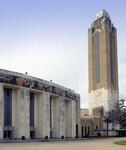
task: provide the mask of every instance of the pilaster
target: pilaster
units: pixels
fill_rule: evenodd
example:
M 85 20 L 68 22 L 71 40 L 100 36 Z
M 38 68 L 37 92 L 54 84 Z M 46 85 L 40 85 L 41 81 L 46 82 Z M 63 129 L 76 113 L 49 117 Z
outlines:
M 65 138 L 65 98 L 64 97 L 60 97 L 60 113 L 59 111 L 60 117 L 60 122 L 59 120 L 60 124 L 60 137 L 64 138 L 63 137 Z
M 29 139 L 30 132 L 29 123 L 29 90 L 25 88 L 21 87 L 17 92 L 17 109 L 16 113 L 17 111 L 16 117 L 17 133 L 16 138 L 20 139 L 24 137 L 24 138 Z
M 46 137 L 50 138 L 50 94 L 45 92 L 43 92 L 42 97 L 43 101 L 42 106 L 42 115 L 43 113 L 42 118 L 43 116 L 42 123 L 42 128 L 43 132 L 42 134 L 43 136 L 41 137 L 45 138 Z
M 43 114 L 44 116 L 42 109 L 43 111 L 43 97 L 42 93 L 39 93 L 35 95 L 35 124 L 36 134 L 36 138 L 42 138 L 43 136 L 43 125 L 42 127 L 43 123 Z
M 4 119 L 4 95 L 3 88 L 3 84 L 0 84 L 0 139 L 3 139 L 3 133 Z

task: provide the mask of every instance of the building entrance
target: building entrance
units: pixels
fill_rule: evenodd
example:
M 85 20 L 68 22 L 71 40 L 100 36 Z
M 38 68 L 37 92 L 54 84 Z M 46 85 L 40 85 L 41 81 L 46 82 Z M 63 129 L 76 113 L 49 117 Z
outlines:
M 4 131 L 4 139 L 12 139 L 12 131 Z

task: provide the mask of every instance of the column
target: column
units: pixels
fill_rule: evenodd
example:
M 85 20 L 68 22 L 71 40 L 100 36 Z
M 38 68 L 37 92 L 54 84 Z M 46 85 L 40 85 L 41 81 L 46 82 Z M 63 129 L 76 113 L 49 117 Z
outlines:
M 17 110 L 18 112 L 17 105 L 17 99 L 18 89 L 12 89 L 12 128 L 13 126 L 12 138 L 18 137 L 17 136 L 17 125 L 16 127 L 17 123 L 16 125 L 17 116 L 16 118 L 17 114 Z
M 75 101 L 71 100 L 65 100 L 65 135 L 66 137 L 70 137 L 74 138 L 75 136 L 75 130 L 76 124 L 76 120 L 75 111 L 76 113 L 75 105 L 76 105 Z
M 59 111 L 60 117 L 60 122 L 59 120 L 60 124 L 60 136 L 61 138 L 65 138 L 65 98 L 64 97 L 60 97 L 60 113 Z
M 75 138 L 76 134 L 76 127 L 75 129 L 76 125 L 76 101 L 73 100 L 71 101 L 72 105 L 72 129 L 71 127 L 72 131 L 72 136 L 71 134 L 72 138 Z
M 0 139 L 3 139 L 3 129 L 4 121 L 3 123 L 4 119 L 4 101 L 3 88 L 3 84 L 0 83 Z
M 43 97 L 42 93 L 39 93 L 35 94 L 35 124 L 36 134 L 36 138 L 42 138 L 43 136 L 43 110 L 42 112 L 43 106 Z
M 52 107 L 51 111 L 52 109 L 51 115 L 52 121 L 51 119 L 52 123 L 52 128 L 51 126 L 52 130 L 52 137 L 55 138 L 60 138 L 61 137 L 60 134 L 60 120 L 59 122 L 60 118 L 60 97 L 52 97 L 51 100 Z
M 26 88 L 21 87 L 18 91 L 17 89 L 17 102 L 16 117 L 16 129 L 17 133 L 16 138 L 19 139 L 29 139 L 30 128 L 29 127 L 29 90 Z
M 81 135 L 81 119 L 80 119 L 80 95 L 76 96 L 76 104 L 75 105 L 76 105 L 76 125 L 78 125 L 78 135 L 75 136 L 79 137 Z M 77 132 L 77 131 L 76 131 Z M 76 134 L 77 134 L 77 133 Z
M 42 136 L 44 138 L 50 138 L 50 94 L 45 92 L 43 92 L 42 97 L 42 114 L 44 114 L 40 117 L 42 117 L 42 133 L 43 131 Z

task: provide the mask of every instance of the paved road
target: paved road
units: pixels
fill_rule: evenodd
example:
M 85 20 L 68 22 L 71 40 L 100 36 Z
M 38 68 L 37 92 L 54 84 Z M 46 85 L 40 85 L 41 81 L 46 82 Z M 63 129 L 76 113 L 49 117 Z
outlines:
M 126 146 L 117 145 L 113 143 L 114 141 L 123 140 L 125 139 L 126 141 L 126 138 L 111 138 L 107 139 L 86 139 L 79 141 L 66 141 L 50 142 L 36 142 L 20 143 L 0 143 L 0 150 L 126 150 Z

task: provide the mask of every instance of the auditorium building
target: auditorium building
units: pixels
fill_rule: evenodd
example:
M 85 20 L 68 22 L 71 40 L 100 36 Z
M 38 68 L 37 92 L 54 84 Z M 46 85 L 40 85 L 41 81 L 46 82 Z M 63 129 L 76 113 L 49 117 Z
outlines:
M 49 139 L 56 138 L 60 139 L 69 138 L 74 138 L 79 136 L 80 132 L 80 95 L 69 89 L 62 86 L 56 84 L 51 81 L 47 81 L 24 74 L 19 73 L 6 70 L 0 69 L 0 139 L 12 139 L 18 140 L 43 139 Z

